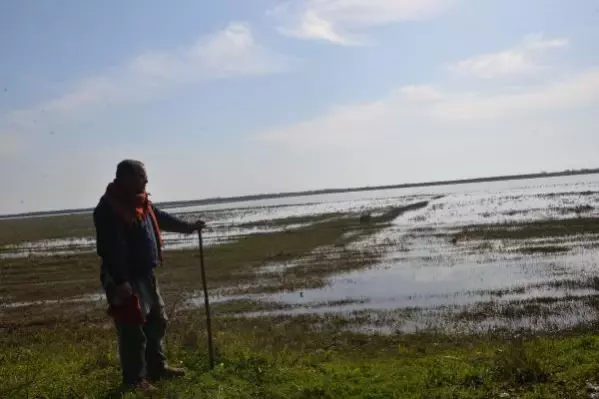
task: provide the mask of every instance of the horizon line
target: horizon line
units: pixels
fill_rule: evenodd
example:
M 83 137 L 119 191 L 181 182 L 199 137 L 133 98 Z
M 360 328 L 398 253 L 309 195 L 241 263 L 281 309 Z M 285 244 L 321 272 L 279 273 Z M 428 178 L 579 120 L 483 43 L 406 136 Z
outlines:
M 209 197 L 201 199 L 191 200 L 168 201 L 156 202 L 155 205 L 166 208 L 170 208 L 182 206 L 207 205 L 221 203 L 253 201 L 262 199 L 283 198 L 352 192 L 385 190 L 406 188 L 488 182 L 493 181 L 519 180 L 572 175 L 599 174 L 599 168 L 581 168 L 579 169 L 569 169 L 551 172 L 541 172 L 468 178 L 397 184 L 340 188 L 330 188 L 298 191 L 276 192 L 220 197 Z M 93 210 L 93 207 L 85 208 L 62 209 L 35 211 L 7 214 L 0 214 L 0 219 L 39 216 L 46 216 L 87 212 Z

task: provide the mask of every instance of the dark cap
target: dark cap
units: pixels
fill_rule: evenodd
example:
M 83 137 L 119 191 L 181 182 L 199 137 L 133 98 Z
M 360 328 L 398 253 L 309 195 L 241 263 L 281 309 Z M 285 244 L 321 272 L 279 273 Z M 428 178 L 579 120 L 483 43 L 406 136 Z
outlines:
M 116 174 L 116 178 L 119 179 L 132 174 L 137 173 L 140 171 L 145 171 L 145 165 L 140 161 L 129 159 L 127 159 L 120 162 L 117 166 Z

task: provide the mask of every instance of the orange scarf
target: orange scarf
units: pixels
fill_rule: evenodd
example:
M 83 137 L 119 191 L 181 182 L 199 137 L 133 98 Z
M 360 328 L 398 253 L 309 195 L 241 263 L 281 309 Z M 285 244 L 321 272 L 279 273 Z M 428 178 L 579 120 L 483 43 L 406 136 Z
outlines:
M 159 258 L 162 262 L 162 255 L 163 241 L 160 230 L 148 193 L 141 193 L 136 195 L 132 198 L 124 193 L 126 192 L 119 186 L 118 182 L 114 181 L 109 184 L 104 195 L 104 197 L 113 208 L 119 217 L 130 226 L 143 220 L 148 214 L 152 222 L 158 245 Z

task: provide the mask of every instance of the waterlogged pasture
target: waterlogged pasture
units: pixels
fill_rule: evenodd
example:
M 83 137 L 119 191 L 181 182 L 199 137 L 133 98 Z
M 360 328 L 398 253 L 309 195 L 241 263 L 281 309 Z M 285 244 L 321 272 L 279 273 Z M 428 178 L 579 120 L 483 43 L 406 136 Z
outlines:
M 590 359 L 585 369 L 576 369 L 575 385 L 555 388 L 536 355 L 523 350 L 576 345 L 568 336 L 594 331 L 599 309 L 599 271 L 597 267 L 599 227 L 599 176 L 583 176 L 323 195 L 169 209 L 184 218 L 203 217 L 210 226 L 205 232 L 208 285 L 225 368 L 247 356 L 234 370 L 247 372 L 248 356 L 260 356 L 264 370 L 276 368 L 277 361 L 295 371 L 288 354 L 302 365 L 313 345 L 320 345 L 324 358 L 312 361 L 332 367 L 322 375 L 345 375 L 344 367 L 361 363 L 371 392 L 405 392 L 405 396 L 375 396 L 371 397 L 489 397 L 482 394 L 539 396 L 538 386 L 584 397 L 584 384 L 595 368 Z M 0 328 L 8 334 L 1 346 L 44 342 L 51 347 L 66 338 L 60 333 L 67 324 L 83 335 L 102 330 L 99 339 L 110 354 L 96 373 L 107 373 L 108 382 L 118 380 L 111 329 L 99 283 L 99 261 L 95 254 L 93 225 L 88 213 L 44 217 L 0 220 Z M 165 234 L 167 250 L 165 264 L 157 272 L 171 321 L 173 353 L 198 371 L 193 382 L 214 397 L 243 397 L 228 391 L 215 391 L 220 376 L 205 377 L 202 295 L 196 236 Z M 308 378 L 296 375 L 277 376 L 304 384 L 304 396 L 274 380 L 252 381 L 249 397 L 333 397 L 342 382 Z M 384 390 L 372 378 L 379 370 L 380 353 L 413 380 L 386 386 L 391 374 L 384 374 Z M 442 356 L 453 356 L 469 363 L 449 370 L 430 368 Z M 79 389 L 80 377 L 64 377 L 56 390 Z M 5 360 L 13 373 L 21 352 L 15 348 Z M 507 369 L 519 362 L 532 374 L 513 376 Z M 522 347 L 515 352 L 495 352 L 514 342 L 514 335 Z M 30 389 L 49 389 L 47 382 L 31 377 Z M 93 391 L 107 393 L 110 387 L 98 381 Z M 582 346 L 594 349 L 596 343 L 591 333 Z M 74 345 L 93 360 L 97 352 Z M 448 386 L 463 396 L 442 396 Z M 411 355 L 388 358 L 390 349 Z M 459 336 L 471 336 L 471 348 L 459 340 Z M 20 377 L 10 374 L 14 384 L 27 382 Z M 268 347 L 286 355 L 265 354 Z M 421 366 L 422 378 L 413 373 Z M 172 386 L 181 395 L 181 386 Z

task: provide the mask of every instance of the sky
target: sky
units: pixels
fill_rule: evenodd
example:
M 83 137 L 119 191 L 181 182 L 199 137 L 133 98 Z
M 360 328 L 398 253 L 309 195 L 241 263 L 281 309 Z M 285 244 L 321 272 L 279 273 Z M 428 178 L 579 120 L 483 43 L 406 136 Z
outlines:
M 599 1 L 595 0 L 282 0 L 179 0 L 168 3 L 156 0 L 83 2 L 78 0 L 44 1 L 1 0 L 0 9 L 0 214 L 95 206 L 114 175 L 117 162 L 128 157 L 145 162 L 149 176 L 148 190 L 154 202 L 261 193 L 404 183 L 599 166 Z

